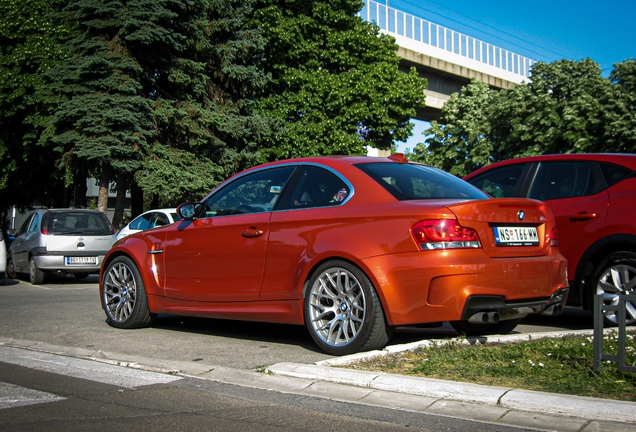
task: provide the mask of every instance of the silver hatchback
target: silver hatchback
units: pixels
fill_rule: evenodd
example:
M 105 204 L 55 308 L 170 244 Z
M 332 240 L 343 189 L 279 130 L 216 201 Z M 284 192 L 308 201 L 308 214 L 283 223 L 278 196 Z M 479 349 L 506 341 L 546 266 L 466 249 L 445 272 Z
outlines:
M 116 239 L 115 230 L 106 216 L 97 210 L 73 209 L 45 209 L 36 211 L 29 216 L 15 235 L 15 239 L 9 249 L 7 272 L 10 278 L 17 278 L 19 274 L 28 274 L 32 284 L 40 284 L 44 282 L 44 278 L 47 273 L 72 274 L 78 278 L 84 278 L 91 274 L 98 274 L 104 256 Z

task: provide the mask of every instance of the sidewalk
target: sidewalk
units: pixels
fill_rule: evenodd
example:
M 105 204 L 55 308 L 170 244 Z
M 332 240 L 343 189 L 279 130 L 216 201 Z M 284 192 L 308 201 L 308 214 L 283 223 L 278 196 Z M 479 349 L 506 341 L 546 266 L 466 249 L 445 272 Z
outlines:
M 221 367 L 194 362 L 179 362 L 71 347 L 0 337 L 0 346 L 4 346 L 44 352 L 146 370 L 209 380 L 243 386 L 341 401 L 466 419 L 547 431 L 609 431 L 618 432 L 625 431 L 636 432 L 636 403 L 547 393 L 415 377 L 411 377 L 331 367 L 324 364 L 319 365 L 284 363 L 274 364 L 262 372 Z M 339 362 L 351 360 L 343 357 Z

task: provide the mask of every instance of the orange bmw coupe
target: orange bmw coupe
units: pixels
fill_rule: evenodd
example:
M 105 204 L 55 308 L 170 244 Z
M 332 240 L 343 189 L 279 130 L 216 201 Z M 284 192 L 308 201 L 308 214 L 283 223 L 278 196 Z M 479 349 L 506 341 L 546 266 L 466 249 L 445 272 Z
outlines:
M 509 333 L 526 314 L 560 314 L 567 297 L 566 261 L 559 251 L 554 216 L 543 202 L 521 198 L 494 199 L 462 180 L 433 167 L 407 161 L 404 155 L 396 154 L 386 158 L 354 156 L 313 157 L 279 161 L 253 167 L 223 182 L 199 203 L 182 203 L 177 210 L 182 220 L 165 226 L 134 234 L 116 242 L 103 261 L 100 276 L 100 298 L 109 324 L 120 329 L 150 326 L 158 313 L 305 325 L 317 345 L 328 354 L 342 355 L 385 347 L 395 326 L 450 322 L 456 330 L 468 334 Z

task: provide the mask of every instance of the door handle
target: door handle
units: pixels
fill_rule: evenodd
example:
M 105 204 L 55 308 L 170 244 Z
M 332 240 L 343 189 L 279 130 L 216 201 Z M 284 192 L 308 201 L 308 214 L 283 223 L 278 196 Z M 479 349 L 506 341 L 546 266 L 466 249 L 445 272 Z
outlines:
M 241 233 L 242 236 L 248 238 L 255 238 L 260 236 L 264 233 L 263 231 L 256 228 L 256 227 L 253 226 L 248 228 Z
M 580 222 L 589 220 L 593 219 L 597 217 L 597 214 L 595 213 L 580 212 L 576 214 L 569 217 L 570 221 L 575 222 Z

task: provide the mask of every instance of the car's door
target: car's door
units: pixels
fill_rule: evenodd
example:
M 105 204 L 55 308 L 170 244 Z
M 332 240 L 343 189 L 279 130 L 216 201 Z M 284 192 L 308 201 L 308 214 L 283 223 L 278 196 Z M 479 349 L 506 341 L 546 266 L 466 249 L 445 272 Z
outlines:
M 14 262 L 14 266 L 21 271 L 29 267 L 29 263 L 28 251 L 33 241 L 33 237 L 39 234 L 38 230 L 40 217 L 38 213 L 33 213 L 26 219 L 19 230 L 15 235 L 15 239 L 11 246 L 11 255 Z
M 531 186 L 528 193 L 528 197 L 545 201 L 549 206 L 556 219 L 559 241 L 559 249 L 569 261 L 569 277 L 574 277 L 576 266 L 585 250 L 593 243 L 600 238 L 608 208 L 609 200 L 604 181 L 595 163 L 586 161 L 555 161 L 553 162 L 541 162 L 538 167 Z
M 198 217 L 191 221 L 179 221 L 168 230 L 163 254 L 165 269 L 165 291 L 167 296 L 184 300 L 218 302 L 229 302 L 257 300 L 263 277 L 269 233 L 269 223 L 271 212 L 287 181 L 294 170 L 294 165 L 252 172 L 237 178 L 216 191 L 202 203 Z
M 282 197 L 276 212 L 272 213 L 270 242 L 267 253 L 266 269 L 260 299 L 264 301 L 271 300 L 289 300 L 300 294 L 293 289 L 298 287 L 302 271 L 315 256 L 323 252 L 319 249 L 324 246 L 321 230 L 343 224 L 342 215 L 338 208 L 346 203 L 353 193 L 352 186 L 341 177 L 323 167 L 306 165 L 298 168 L 289 186 Z M 342 242 L 349 241 L 343 237 Z

